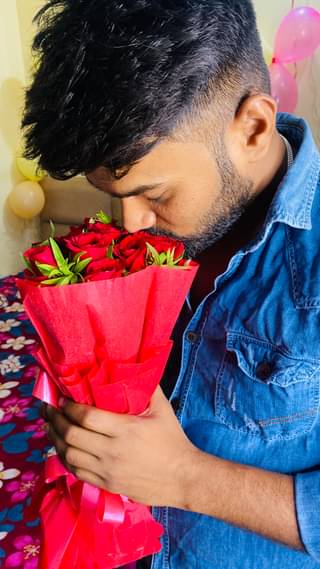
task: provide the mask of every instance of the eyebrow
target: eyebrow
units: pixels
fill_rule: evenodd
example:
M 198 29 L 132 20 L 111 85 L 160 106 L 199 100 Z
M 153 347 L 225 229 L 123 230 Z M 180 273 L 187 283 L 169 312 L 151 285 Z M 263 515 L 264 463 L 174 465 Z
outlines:
M 130 190 L 125 193 L 107 192 L 108 193 L 112 195 L 112 196 L 120 199 L 130 197 L 136 196 L 141 194 L 164 186 L 165 185 L 162 182 L 151 184 L 146 184 L 138 186 Z M 97 189 L 101 191 L 103 191 L 98 187 L 87 177 L 88 182 Z

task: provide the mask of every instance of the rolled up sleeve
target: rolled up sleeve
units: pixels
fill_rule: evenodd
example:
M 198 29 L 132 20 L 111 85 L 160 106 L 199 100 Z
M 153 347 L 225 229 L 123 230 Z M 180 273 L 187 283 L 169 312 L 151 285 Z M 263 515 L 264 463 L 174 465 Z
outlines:
M 301 539 L 306 550 L 316 561 L 320 562 L 320 471 L 313 471 L 313 472 L 298 474 L 294 475 L 295 483 L 295 494 L 297 518 Z

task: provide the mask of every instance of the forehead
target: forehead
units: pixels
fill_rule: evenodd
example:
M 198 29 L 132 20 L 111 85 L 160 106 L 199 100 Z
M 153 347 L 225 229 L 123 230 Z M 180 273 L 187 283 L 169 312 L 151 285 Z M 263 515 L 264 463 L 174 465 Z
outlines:
M 100 167 L 88 174 L 88 180 L 97 187 L 102 190 L 111 193 L 116 193 L 120 195 L 129 191 L 133 188 L 143 185 L 147 186 L 152 185 L 177 183 L 178 181 L 188 179 L 196 174 L 204 173 L 214 167 L 214 163 L 213 158 L 204 144 L 199 142 L 180 142 L 164 141 L 152 149 L 153 150 L 135 164 L 120 179 L 114 179 L 110 171 L 104 167 Z

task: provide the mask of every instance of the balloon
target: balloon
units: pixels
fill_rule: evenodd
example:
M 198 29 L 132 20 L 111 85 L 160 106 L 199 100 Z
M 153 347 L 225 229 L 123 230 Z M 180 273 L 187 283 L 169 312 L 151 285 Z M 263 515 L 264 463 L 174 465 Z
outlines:
M 278 112 L 284 112 L 293 113 L 296 107 L 298 99 L 298 89 L 296 80 L 282 64 L 275 62 L 269 68 L 271 81 L 272 95 L 278 104 Z
M 25 181 L 16 185 L 11 192 L 8 197 L 9 204 L 13 212 L 19 217 L 26 219 L 31 219 L 41 212 L 45 204 L 45 196 L 42 188 L 38 183 L 30 181 Z
M 290 11 L 288 15 L 284 17 L 280 24 L 276 37 L 275 46 L 275 56 L 276 60 L 282 63 L 287 63 L 296 62 L 311 57 L 320 45 L 320 12 L 310 7 L 300 7 Z
M 273 52 L 272 47 L 268 43 L 263 36 L 261 38 L 263 53 L 265 61 L 268 66 L 272 63 L 273 57 Z
M 28 180 L 35 182 L 41 181 L 46 175 L 45 171 L 39 168 L 37 160 L 28 160 L 23 157 L 18 155 L 16 159 L 16 164 L 18 169 L 23 176 Z

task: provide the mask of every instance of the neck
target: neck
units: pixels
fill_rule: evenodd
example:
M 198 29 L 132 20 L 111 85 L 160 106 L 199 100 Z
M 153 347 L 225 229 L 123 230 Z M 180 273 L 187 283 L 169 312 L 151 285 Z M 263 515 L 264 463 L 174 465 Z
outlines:
M 285 173 L 287 168 L 287 152 L 285 144 L 278 132 L 276 130 L 267 153 L 255 166 L 251 176 L 254 181 L 254 197 L 262 193 L 263 193 L 273 185 L 278 186 L 279 182 L 279 177 L 282 178 Z
M 214 279 L 225 271 L 231 257 L 241 248 L 254 238 L 264 221 L 269 207 L 282 179 L 287 171 L 287 155 L 285 145 L 280 136 L 277 133 L 274 143 L 269 163 L 267 158 L 265 158 L 264 172 L 260 176 L 253 193 L 252 199 L 243 215 L 230 232 L 212 246 L 201 253 L 197 259 L 200 265 L 197 278 L 192 289 L 191 300 L 196 307 L 212 288 Z

